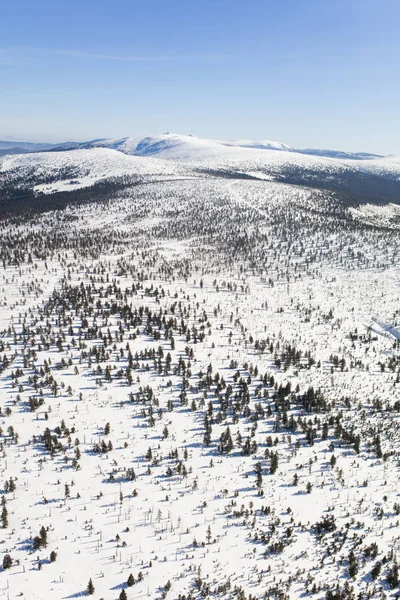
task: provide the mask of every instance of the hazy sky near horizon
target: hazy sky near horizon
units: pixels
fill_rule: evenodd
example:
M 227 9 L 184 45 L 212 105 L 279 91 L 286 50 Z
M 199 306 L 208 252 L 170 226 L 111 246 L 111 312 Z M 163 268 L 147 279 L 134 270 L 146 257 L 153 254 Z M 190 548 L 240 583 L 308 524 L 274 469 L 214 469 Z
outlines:
M 0 137 L 42 141 L 83 140 L 102 137 L 140 136 L 170 131 L 224 139 L 266 139 L 284 142 L 296 147 L 318 147 L 400 154 L 400 38 L 399 34 L 400 0 L 114 0 L 15 0 L 2 5 L 0 24 Z

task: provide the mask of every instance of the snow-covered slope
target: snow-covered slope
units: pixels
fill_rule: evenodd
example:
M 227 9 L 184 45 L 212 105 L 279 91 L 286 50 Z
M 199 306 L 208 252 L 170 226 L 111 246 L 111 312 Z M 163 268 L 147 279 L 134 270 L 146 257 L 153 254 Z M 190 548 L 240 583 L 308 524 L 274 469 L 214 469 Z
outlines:
M 284 143 L 268 140 L 255 141 L 247 139 L 237 140 L 204 139 L 191 135 L 185 135 L 174 133 L 161 134 L 143 137 L 128 137 L 109 139 L 105 138 L 97 139 L 82 143 L 65 143 L 54 149 L 58 151 L 69 149 L 103 147 L 114 149 L 127 154 L 146 156 L 157 155 L 163 158 L 179 160 L 202 160 L 205 156 L 209 158 L 217 156 L 238 156 L 241 150 L 261 150 L 291 152 L 320 157 L 333 158 L 348 160 L 368 160 L 383 157 L 379 155 L 360 152 L 358 153 L 327 149 L 296 149 Z
M 291 147 L 281 143 L 268 141 L 255 142 L 250 140 L 234 141 L 226 141 L 214 139 L 205 139 L 190 135 L 184 135 L 171 133 L 143 137 L 128 137 L 117 139 L 102 139 L 78 145 L 82 148 L 97 147 L 105 147 L 117 150 L 126 154 L 141 156 L 157 156 L 164 159 L 185 161 L 192 160 L 202 160 L 208 158 L 227 156 L 239 156 L 248 154 L 248 150 L 265 150 L 294 151 Z
M 378 175 L 382 177 L 389 178 L 396 180 L 400 180 L 400 156 L 388 156 L 388 157 L 372 160 L 358 161 L 357 166 L 360 170 Z
M 33 178 L 36 184 L 34 188 L 38 191 L 47 192 L 76 189 L 90 186 L 102 180 L 117 179 L 126 176 L 145 177 L 143 176 L 155 177 L 176 176 L 185 172 L 184 166 L 170 161 L 148 158 L 144 159 L 136 156 L 129 156 L 111 149 L 101 148 L 77 150 L 53 153 L 49 152 L 16 155 L 10 155 L 0 158 L 0 173 L 9 172 L 25 179 Z
M 158 156 L 162 158 L 177 160 L 196 160 L 218 156 L 239 156 L 242 149 L 293 151 L 291 147 L 283 143 L 266 140 L 257 142 L 250 140 L 227 141 L 215 139 L 205 139 L 190 135 L 185 135 L 173 133 L 166 133 L 157 135 L 142 137 L 129 137 L 109 139 L 99 139 L 77 144 L 75 143 L 62 145 L 56 150 L 103 147 L 117 150 L 126 154 L 142 156 Z
M 332 176 L 353 170 L 355 163 L 350 163 L 278 150 L 267 151 L 224 144 L 214 140 L 205 140 L 195 137 L 167 134 L 139 140 L 128 138 L 121 140 L 110 140 L 107 148 L 103 147 L 104 141 L 93 142 L 98 147 L 58 152 L 47 152 L 5 156 L 0 159 L 0 172 L 13 171 L 25 177 L 34 174 L 36 179 L 45 180 L 56 178 L 63 181 L 66 188 L 71 189 L 71 185 L 88 186 L 97 181 L 111 177 L 116 178 L 126 175 L 175 175 L 190 171 L 199 167 L 203 169 L 229 169 L 244 174 L 251 172 L 254 176 L 268 174 L 271 178 L 276 177 L 289 168 L 306 171 L 319 172 L 329 172 Z M 80 181 L 70 184 L 71 178 Z M 184 163 L 191 163 L 187 167 Z
M 175 134 L 163 134 L 158 136 L 148 137 L 139 141 L 136 147 L 135 154 L 143 156 L 156 155 L 169 160 L 180 160 L 184 161 L 193 160 L 200 160 L 228 155 L 237 155 L 242 152 L 242 149 L 224 145 L 218 141 L 198 138 L 193 136 L 187 136 Z
M 179 177 L 224 177 L 247 178 L 279 182 L 297 186 L 304 186 L 346 194 L 351 204 L 365 203 L 380 204 L 391 202 L 398 203 L 400 196 L 400 159 L 395 157 L 365 160 L 347 160 L 308 155 L 289 150 L 266 150 L 225 143 L 215 140 L 206 140 L 190 136 L 164 134 L 143 139 L 125 138 L 118 140 L 99 140 L 92 142 L 85 148 L 65 151 L 33 153 L 0 157 L 0 173 L 7 174 L 7 185 L 12 181 L 33 187 L 34 191 L 49 193 L 63 191 L 72 191 L 106 181 L 123 183 L 123 179 Z
M 104 147 L 2 158 L 0 162 L 0 535 L 0 600 L 59 600 L 89 597 L 98 600 L 265 600 L 394 600 L 398 593 L 399 521 L 400 402 L 399 309 L 400 222 L 398 205 L 366 203 L 364 190 L 397 191 L 397 159 L 357 163 L 285 152 L 223 146 L 216 141 L 179 140 L 161 139 L 165 154 L 191 150 L 191 161 L 132 156 Z M 72 193 L 34 194 L 69 189 Z M 355 196 L 363 206 L 346 203 Z
M 349 160 L 367 160 L 381 158 L 384 156 L 370 153 L 358 152 L 348 152 L 339 150 L 323 149 L 300 149 L 295 151 L 308 155 L 319 156 L 325 157 L 342 159 Z
M 153 182 L 151 176 L 110 202 L 72 205 L 17 223 L 4 218 L 0 232 L 0 414 L 1 532 L 0 599 L 48 600 L 89 597 L 107 600 L 205 600 L 356 600 L 394 600 L 396 592 L 387 582 L 397 567 L 399 504 L 398 491 L 400 423 L 399 409 L 398 302 L 399 231 L 364 227 L 365 213 L 351 217 L 326 193 L 274 182 L 211 176 L 192 181 L 173 178 Z M 99 149 L 30 158 L 30 167 L 48 173 L 84 163 L 94 177 L 114 172 L 113 151 Z M 120 157 L 119 165 L 159 164 L 159 169 L 177 168 L 146 158 Z M 3 177 L 27 167 L 27 156 L 4 163 Z
M 170 133 L 144 137 L 128 137 L 112 139 L 100 139 L 80 144 L 72 144 L 70 148 L 90 149 L 97 148 L 106 148 L 118 151 L 124 155 L 159 158 L 164 160 L 194 163 L 212 163 L 220 168 L 225 161 L 240 170 L 273 174 L 278 170 L 292 168 L 297 170 L 302 169 L 315 172 L 331 172 L 332 176 L 340 172 L 358 171 L 392 178 L 398 171 L 398 161 L 390 157 L 386 158 L 366 153 L 352 153 L 328 150 L 297 150 L 285 144 L 266 140 L 258 142 L 249 140 L 227 141 L 212 139 L 205 139 L 194 136 Z M 58 150 L 64 150 L 69 147 L 65 145 Z
M 100 138 L 83 142 L 65 142 L 60 144 L 0 141 L 0 155 L 35 152 L 52 151 L 60 152 L 81 149 L 106 148 L 113 149 L 128 155 L 153 156 L 173 160 L 201 160 L 205 158 L 239 156 L 242 150 L 282 151 L 314 156 L 355 161 L 363 161 L 384 158 L 380 155 L 362 152 L 348 152 L 340 150 L 322 149 L 297 149 L 284 143 L 268 140 L 255 141 L 248 139 L 233 140 L 205 139 L 190 135 L 185 135 L 174 133 L 164 133 L 164 134 L 141 137 Z
M 262 150 L 278 150 L 283 151 L 294 152 L 295 150 L 290 146 L 286 144 L 279 142 L 268 140 L 257 141 L 247 140 L 236 140 L 232 141 L 220 141 L 220 143 L 226 146 L 229 146 L 245 148 L 250 148 Z

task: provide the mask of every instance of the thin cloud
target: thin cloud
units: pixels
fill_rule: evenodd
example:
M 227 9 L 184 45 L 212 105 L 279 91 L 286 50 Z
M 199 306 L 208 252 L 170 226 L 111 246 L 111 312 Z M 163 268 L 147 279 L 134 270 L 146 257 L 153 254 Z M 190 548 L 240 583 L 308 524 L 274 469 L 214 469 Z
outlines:
M 175 55 L 170 56 L 162 55 L 153 55 L 143 56 L 107 54 L 77 50 L 50 48 L 51 49 L 22 47 L 9 47 L 7 48 L 0 48 L 0 63 L 15 61 L 31 61 L 35 58 L 46 56 L 60 56 L 81 59 L 109 61 L 126 62 L 152 62 L 171 61 L 183 59 L 215 59 L 222 58 L 222 55 L 199 54 L 199 55 Z
M 0 48 L 0 65 L 5 66 L 15 66 L 25 61 L 26 57 L 19 53 L 15 51 L 15 48 Z
M 99 54 L 90 52 L 70 50 L 60 50 L 54 49 L 46 51 L 47 54 L 66 56 L 99 60 L 116 61 L 129 62 L 152 61 L 162 61 L 173 60 L 175 57 L 165 56 L 123 56 L 119 55 Z

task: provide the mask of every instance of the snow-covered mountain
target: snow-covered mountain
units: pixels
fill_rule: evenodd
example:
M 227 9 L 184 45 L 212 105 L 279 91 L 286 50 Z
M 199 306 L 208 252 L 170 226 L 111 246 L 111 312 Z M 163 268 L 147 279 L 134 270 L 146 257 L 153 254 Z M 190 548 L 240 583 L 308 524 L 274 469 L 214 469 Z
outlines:
M 19 153 L 45 151 L 66 151 L 76 149 L 87 149 L 99 147 L 114 149 L 126 154 L 141 156 L 155 156 L 167 159 L 189 161 L 224 156 L 229 157 L 245 155 L 247 150 L 261 150 L 290 152 L 323 157 L 353 160 L 367 160 L 381 157 L 380 155 L 365 153 L 354 153 L 337 150 L 305 149 L 296 149 L 284 143 L 267 140 L 256 141 L 250 140 L 235 140 L 205 139 L 190 135 L 185 135 L 173 133 L 162 134 L 143 137 L 103 138 L 81 142 L 67 142 L 60 144 L 36 144 L 29 142 L 20 142 L 0 141 L 0 156 L 6 153 Z
M 243 142 L 233 142 L 227 143 L 216 140 L 206 140 L 191 136 L 165 134 L 146 138 L 127 138 L 111 140 L 98 140 L 85 144 L 65 146 L 57 151 L 33 153 L 0 157 L 0 172 L 8 172 L 10 177 L 24 186 L 32 182 L 35 192 L 71 191 L 85 187 L 89 187 L 101 181 L 121 181 L 127 177 L 232 177 L 274 181 L 297 186 L 302 186 L 344 193 L 351 203 L 373 203 L 398 202 L 400 195 L 400 160 L 395 157 L 364 159 L 334 158 L 300 153 L 277 144 L 278 149 L 260 149 L 260 145 L 251 148 Z
M 0 157 L 9 154 L 21 154 L 34 152 L 38 152 L 50 150 L 55 147 L 60 145 L 56 144 L 38 143 L 19 141 L 0 140 Z
M 205 139 L 194 136 L 171 133 L 167 133 L 145 137 L 128 137 L 112 139 L 99 139 L 82 143 L 63 144 L 55 150 L 63 150 L 81 148 L 88 148 L 103 147 L 113 149 L 129 155 L 144 156 L 152 156 L 172 160 L 190 161 L 223 156 L 237 156 L 246 155 L 248 150 L 264 150 L 295 151 L 290 146 L 277 142 L 266 141 L 256 142 L 250 140 L 232 141 L 226 141 L 214 139 Z
M 24 151 L 31 152 L 37 152 L 50 149 L 57 146 L 56 144 L 44 143 L 32 142 L 28 142 L 12 140 L 0 140 L 0 150 L 13 150 L 17 148 Z
M 383 155 L 361 152 L 348 152 L 339 150 L 321 149 L 300 149 L 296 151 L 298 152 L 310 155 L 342 159 L 351 160 L 368 160 L 372 159 L 383 158 Z

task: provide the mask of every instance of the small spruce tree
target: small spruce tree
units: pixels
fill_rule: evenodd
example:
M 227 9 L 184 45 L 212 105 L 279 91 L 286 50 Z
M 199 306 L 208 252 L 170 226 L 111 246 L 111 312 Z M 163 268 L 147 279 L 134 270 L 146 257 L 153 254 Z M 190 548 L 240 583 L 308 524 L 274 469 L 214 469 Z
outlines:
M 8 527 L 8 512 L 6 506 L 3 506 L 2 512 L 1 515 L 2 526 L 4 529 Z
M 88 583 L 87 590 L 88 595 L 93 595 L 95 590 L 94 585 L 91 578 L 90 578 Z

